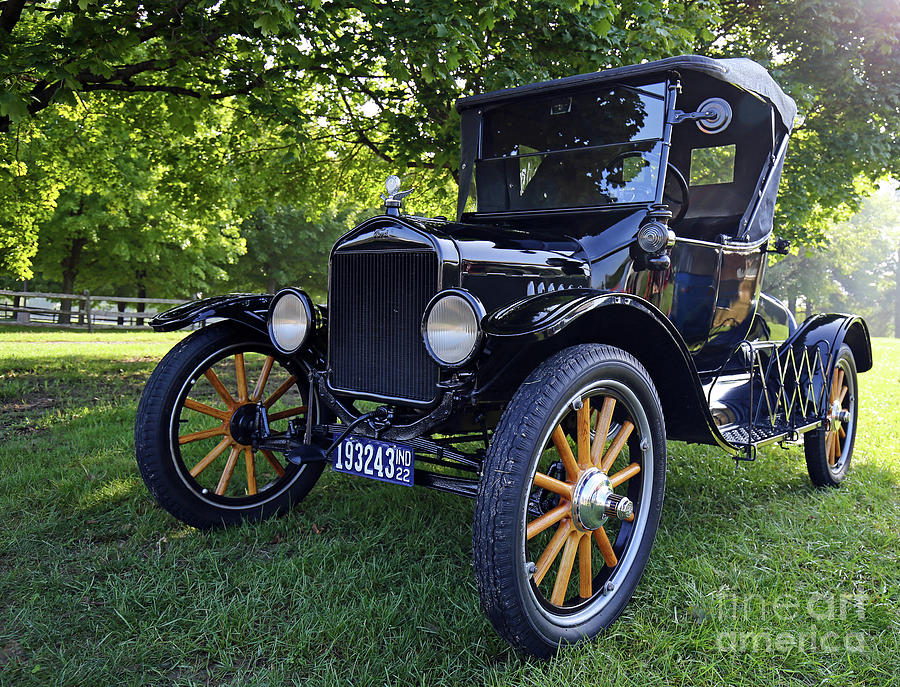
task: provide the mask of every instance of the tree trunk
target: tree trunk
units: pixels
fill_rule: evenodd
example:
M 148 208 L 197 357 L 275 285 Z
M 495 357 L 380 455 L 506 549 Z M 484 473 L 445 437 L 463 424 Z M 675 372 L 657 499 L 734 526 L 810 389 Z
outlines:
M 146 274 L 143 270 L 142 270 L 137 273 L 138 285 L 138 298 L 147 298 L 147 291 L 143 280 Z M 138 313 L 143 313 L 146 309 L 146 303 L 139 302 L 136 309 Z M 136 319 L 137 326 L 143 326 L 145 320 L 141 318 Z
M 791 314 L 796 318 L 797 312 L 797 298 L 796 294 L 792 294 L 788 299 L 788 307 Z
M 127 303 L 121 302 L 117 302 L 117 310 L 119 313 L 123 313 L 126 311 Z M 125 324 L 125 319 L 123 315 L 117 316 L 117 325 L 121 326 Z
M 79 269 L 82 250 L 88 241 L 84 238 L 73 238 L 70 244 L 68 252 L 61 262 L 62 272 L 62 292 L 66 294 L 70 294 L 74 293 L 75 280 Z M 72 303 L 72 299 L 61 299 L 60 306 L 60 313 L 58 319 L 58 324 L 70 324 L 71 320 Z
M 806 319 L 808 319 L 812 316 L 813 312 L 813 305 L 808 296 L 806 299 L 806 304 L 805 311 Z
M 267 277 L 267 293 L 271 294 L 275 292 L 276 288 L 275 279 L 272 277 Z

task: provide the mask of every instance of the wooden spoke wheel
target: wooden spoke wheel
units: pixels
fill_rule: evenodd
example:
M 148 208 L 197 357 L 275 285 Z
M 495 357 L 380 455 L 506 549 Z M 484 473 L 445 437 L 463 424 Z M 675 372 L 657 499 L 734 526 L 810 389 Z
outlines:
M 476 572 L 482 603 L 495 628 L 518 648 L 541 657 L 551 654 L 560 642 L 571 643 L 597 635 L 618 617 L 634 590 L 646 564 L 659 522 L 665 479 L 665 440 L 661 406 L 649 375 L 635 359 L 623 351 L 608 346 L 586 345 L 564 350 L 540 366 L 521 387 L 505 411 L 491 442 L 476 504 L 474 548 Z
M 586 395 L 574 403 L 582 407 L 568 413 L 576 418 L 574 437 L 563 430 L 564 421 L 556 426 L 542 455 L 532 482 L 526 531 L 526 558 L 536 563 L 532 579 L 536 591 L 544 602 L 559 610 L 577 606 L 603 590 L 606 580 L 618 564 L 616 549 L 623 550 L 634 521 L 634 504 L 642 499 L 643 485 L 635 480 L 635 489 L 630 489 L 632 479 L 640 474 L 644 458 L 633 417 L 617 401 L 616 392 L 602 389 L 591 395 Z M 583 493 L 592 486 L 600 488 L 603 504 L 596 504 Z M 593 521 L 583 512 L 586 503 L 600 513 Z M 609 428 L 615 415 L 619 419 L 617 431 L 610 437 Z M 616 515 L 616 507 L 623 504 L 629 511 Z
M 304 419 L 309 407 L 304 397 L 306 383 L 301 370 L 263 339 L 248 338 L 247 330 L 226 324 L 207 327 L 187 337 L 164 358 L 150 379 L 139 406 L 135 437 L 138 462 L 148 487 L 163 507 L 180 519 L 195 526 L 210 527 L 258 519 L 283 510 L 303 498 L 321 473 L 321 466 L 294 466 L 277 453 L 252 448 L 260 411 L 264 411 L 272 432 L 284 432 L 292 418 Z
M 857 416 L 857 376 L 855 362 L 851 349 L 845 345 L 839 350 L 826 397 L 826 426 L 806 434 L 804 441 L 808 469 L 812 481 L 818 486 L 835 486 L 842 482 L 847 473 L 853 449 Z

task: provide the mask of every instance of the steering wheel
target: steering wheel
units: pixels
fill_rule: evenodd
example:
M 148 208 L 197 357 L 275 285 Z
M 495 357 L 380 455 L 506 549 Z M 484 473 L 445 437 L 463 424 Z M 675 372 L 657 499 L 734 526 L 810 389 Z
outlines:
M 663 192 L 663 201 L 671 207 L 678 206 L 678 210 L 674 214 L 672 221 L 677 221 L 684 217 L 689 207 L 689 187 L 684 177 L 673 164 L 668 162 Z M 624 160 L 633 157 L 638 157 L 643 161 L 659 160 L 659 155 L 653 152 L 625 151 L 613 157 L 605 166 L 606 170 L 615 171 L 617 164 L 624 173 Z M 622 198 L 625 203 L 635 200 L 635 190 L 626 188 L 622 191 Z M 648 186 L 650 182 L 649 165 L 645 165 L 639 174 L 647 176 L 639 185 Z

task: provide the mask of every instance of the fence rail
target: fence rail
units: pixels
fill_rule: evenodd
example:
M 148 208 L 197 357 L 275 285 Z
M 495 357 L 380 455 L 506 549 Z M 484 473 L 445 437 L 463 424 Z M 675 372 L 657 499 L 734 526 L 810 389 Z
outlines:
M 0 322 L 12 323 L 29 326 L 63 326 L 93 330 L 95 326 L 110 327 L 147 328 L 146 322 L 156 314 L 157 308 L 147 309 L 147 305 L 161 305 L 170 306 L 188 302 L 177 299 L 93 295 L 88 291 L 78 294 L 0 290 Z M 39 300 L 45 303 L 29 305 L 28 300 Z M 108 309 L 107 304 L 118 304 L 117 310 Z M 128 305 L 139 305 L 140 309 L 128 309 Z M 48 305 L 45 301 L 59 301 L 58 306 L 52 303 Z

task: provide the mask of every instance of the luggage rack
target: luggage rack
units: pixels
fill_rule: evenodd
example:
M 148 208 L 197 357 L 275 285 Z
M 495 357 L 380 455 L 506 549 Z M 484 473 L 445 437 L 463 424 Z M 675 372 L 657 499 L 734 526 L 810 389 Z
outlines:
M 720 428 L 722 436 L 736 449 L 735 460 L 754 461 L 758 447 L 781 441 L 795 441 L 805 432 L 819 425 L 827 410 L 827 374 L 831 353 L 829 342 L 821 339 L 809 346 L 783 345 L 779 348 L 776 342 L 754 343 L 744 340 L 739 343 L 716 373 L 709 388 L 707 401 L 712 405 L 713 389 L 718 382 L 742 376 L 722 374 L 736 353 L 743 353 L 749 361 L 749 370 L 742 373 L 747 379 L 740 387 L 747 390 L 740 400 L 748 405 L 734 414 L 738 421 Z

